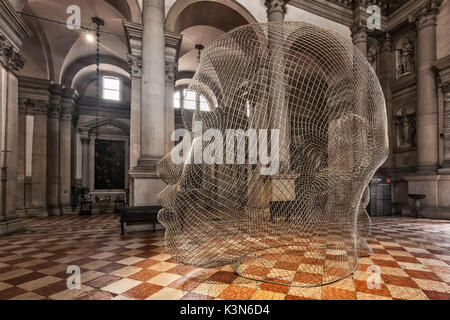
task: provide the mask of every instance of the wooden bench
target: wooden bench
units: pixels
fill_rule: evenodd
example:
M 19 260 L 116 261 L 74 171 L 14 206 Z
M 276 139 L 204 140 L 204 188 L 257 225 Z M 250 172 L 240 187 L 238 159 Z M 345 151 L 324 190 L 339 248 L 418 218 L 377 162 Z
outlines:
M 153 228 L 155 231 L 155 223 L 158 223 L 157 216 L 158 212 L 163 208 L 160 206 L 143 206 L 141 207 L 123 207 L 119 210 L 121 210 L 120 220 L 121 226 L 121 235 L 125 235 L 125 223 L 136 222 L 148 222 L 153 224 Z

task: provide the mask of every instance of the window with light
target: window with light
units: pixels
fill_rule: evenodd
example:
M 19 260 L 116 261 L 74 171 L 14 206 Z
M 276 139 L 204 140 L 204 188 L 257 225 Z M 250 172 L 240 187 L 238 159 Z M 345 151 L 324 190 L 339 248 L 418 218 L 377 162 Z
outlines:
M 174 92 L 174 108 L 177 109 L 197 110 L 204 111 L 211 111 L 210 105 L 207 99 L 203 96 L 193 91 L 185 89 L 179 89 Z
M 103 76 L 103 99 L 107 100 L 120 101 L 120 81 L 118 78 L 114 77 L 105 76 L 104 78 Z

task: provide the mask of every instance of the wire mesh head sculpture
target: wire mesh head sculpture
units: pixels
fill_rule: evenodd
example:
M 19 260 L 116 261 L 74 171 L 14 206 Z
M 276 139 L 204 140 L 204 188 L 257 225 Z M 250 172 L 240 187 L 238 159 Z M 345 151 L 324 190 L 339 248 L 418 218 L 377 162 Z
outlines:
M 182 141 L 158 164 L 157 173 L 168 186 L 159 195 L 163 207 L 157 218 L 166 228 L 166 249 L 179 263 L 206 268 L 231 264 L 239 275 L 253 279 L 297 286 L 320 285 L 336 281 L 350 274 L 357 266 L 358 256 L 371 252 L 365 240 L 369 233 L 370 219 L 365 209 L 369 198 L 368 183 L 388 155 L 387 122 L 383 93 L 376 76 L 367 60 L 350 41 L 333 31 L 306 23 L 287 22 L 283 23 L 254 24 L 239 27 L 220 37 L 204 49 L 198 69 L 187 92 L 196 100 L 197 111 L 183 110 L 185 128 Z

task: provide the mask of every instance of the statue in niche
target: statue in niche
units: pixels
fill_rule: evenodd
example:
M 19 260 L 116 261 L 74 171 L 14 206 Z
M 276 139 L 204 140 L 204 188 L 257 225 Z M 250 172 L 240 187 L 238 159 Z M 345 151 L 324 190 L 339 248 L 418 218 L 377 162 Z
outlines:
M 399 148 L 412 148 L 416 147 L 415 136 L 415 122 L 413 113 L 409 116 L 406 109 L 403 109 L 401 116 L 397 116 L 397 123 L 399 130 Z
M 404 38 L 402 46 L 398 49 L 395 50 L 398 52 L 399 61 L 397 69 L 398 75 L 399 77 L 413 72 L 415 71 L 415 47 L 413 41 L 408 38 Z

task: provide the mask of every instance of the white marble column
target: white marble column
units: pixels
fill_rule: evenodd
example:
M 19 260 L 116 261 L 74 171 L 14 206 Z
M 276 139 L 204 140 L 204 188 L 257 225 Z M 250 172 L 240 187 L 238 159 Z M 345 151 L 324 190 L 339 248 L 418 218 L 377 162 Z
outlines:
M 71 163 L 72 145 L 71 147 L 72 139 L 72 113 L 75 102 L 76 92 L 71 89 L 64 89 L 61 104 L 61 108 L 59 138 L 59 193 L 59 203 L 61 214 L 68 214 L 72 213 L 71 208 Z
M 90 185 L 90 178 L 89 161 L 90 155 L 89 150 L 90 140 L 92 140 L 88 137 L 81 137 L 82 151 L 82 186 L 85 187 L 89 187 Z
M 140 143 L 140 157 L 138 166 L 146 167 L 150 170 L 154 171 L 156 165 L 159 160 L 165 153 L 165 44 L 164 25 L 165 21 L 164 4 L 164 0 L 143 0 L 143 21 L 142 66 L 141 132 Z
M 165 185 L 156 174 L 156 166 L 159 160 L 165 155 L 166 145 L 165 141 L 166 133 L 166 99 L 165 88 L 166 84 L 165 77 L 165 38 L 164 27 L 165 21 L 164 0 L 143 0 L 142 60 L 140 114 L 139 138 L 140 142 L 139 159 L 136 166 L 130 172 L 130 196 L 131 204 L 136 206 L 159 205 L 158 195 Z M 137 124 L 132 120 L 132 126 Z M 132 128 L 132 132 L 136 129 Z
M 417 87 L 417 142 L 418 164 L 418 172 L 425 173 L 435 173 L 438 167 L 439 157 L 438 118 L 436 76 L 433 69 L 433 65 L 436 59 L 436 20 L 439 8 L 433 5 L 434 1 L 430 1 L 426 6 L 422 8 L 414 19 L 417 29 L 417 57 L 416 61 Z
M 50 87 L 50 99 L 47 126 L 47 134 L 48 138 L 47 143 L 47 206 L 49 215 L 60 215 L 59 200 L 59 171 L 60 129 L 60 119 L 61 103 L 62 87 L 58 85 L 54 85 Z

